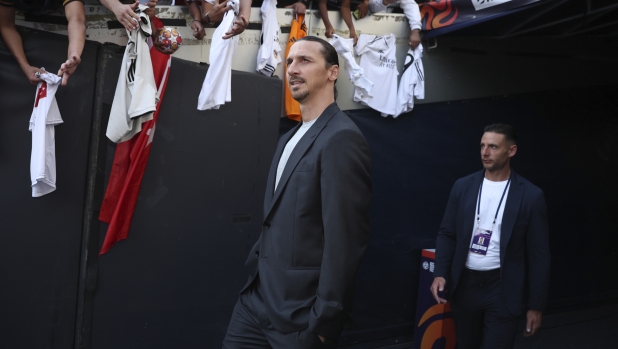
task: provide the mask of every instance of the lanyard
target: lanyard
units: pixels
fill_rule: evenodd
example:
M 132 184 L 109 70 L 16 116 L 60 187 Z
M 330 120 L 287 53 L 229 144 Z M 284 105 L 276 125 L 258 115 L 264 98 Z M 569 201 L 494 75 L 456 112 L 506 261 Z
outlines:
M 492 231 L 493 231 L 500 208 L 505 195 L 509 187 L 511 179 L 512 173 L 511 171 L 511 175 L 509 177 L 503 193 L 500 200 L 492 225 Z M 480 210 L 481 196 L 484 179 L 481 182 L 481 183 L 478 196 L 477 211 L 477 228 L 479 227 L 480 221 Z

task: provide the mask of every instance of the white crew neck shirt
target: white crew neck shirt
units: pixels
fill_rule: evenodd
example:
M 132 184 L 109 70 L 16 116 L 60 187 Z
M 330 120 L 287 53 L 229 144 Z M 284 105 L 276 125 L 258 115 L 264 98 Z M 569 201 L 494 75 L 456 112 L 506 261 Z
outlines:
M 500 248 L 501 228 L 503 215 L 507 200 L 508 194 L 508 189 L 501 204 L 486 255 L 475 253 L 468 251 L 468 257 L 466 263 L 468 269 L 483 271 L 500 268 Z M 508 181 L 493 182 L 484 177 L 481 196 L 479 228 L 488 230 L 492 230 L 492 225 L 499 203 Z M 474 213 L 475 213 L 473 230 L 470 245 L 477 227 L 476 218 L 478 203 L 478 195 Z
M 296 145 L 308 130 L 316 121 L 319 118 L 317 118 L 308 122 L 304 122 L 299 129 L 295 134 L 288 142 L 285 147 L 280 159 L 277 170 L 275 187 L 275 191 L 276 191 L 279 181 L 289 158 Z

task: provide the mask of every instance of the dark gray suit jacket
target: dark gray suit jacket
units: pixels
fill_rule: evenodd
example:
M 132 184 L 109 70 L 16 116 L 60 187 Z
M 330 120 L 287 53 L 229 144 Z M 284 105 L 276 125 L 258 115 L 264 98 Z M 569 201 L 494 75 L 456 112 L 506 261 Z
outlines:
M 514 315 L 521 315 L 527 294 L 529 309 L 544 311 L 546 306 L 549 282 L 550 262 L 549 239 L 546 204 L 542 190 L 512 171 L 512 180 L 506 202 L 501 226 L 500 253 L 501 279 L 503 296 L 507 309 Z M 465 266 L 474 225 L 479 188 L 486 172 L 483 170 L 457 180 L 451 192 L 446 211 L 438 235 L 436 246 L 436 261 L 434 277 L 443 277 L 447 280 L 446 287 L 451 298 L 456 294 L 458 284 Z
M 290 156 L 275 192 L 275 178 L 279 160 L 286 144 L 299 128 L 300 124 L 280 138 L 271 166 L 265 193 L 263 227 L 261 235 L 251 251 L 246 262 L 250 277 L 242 291 L 246 289 L 259 274 L 262 295 L 270 321 L 276 330 L 283 333 L 291 333 L 309 327 L 311 332 L 330 338 L 336 338 L 347 320 L 351 307 L 356 275 L 369 238 L 369 208 L 371 193 L 371 159 L 368 144 L 357 126 L 333 103 L 327 108 L 299 141 Z

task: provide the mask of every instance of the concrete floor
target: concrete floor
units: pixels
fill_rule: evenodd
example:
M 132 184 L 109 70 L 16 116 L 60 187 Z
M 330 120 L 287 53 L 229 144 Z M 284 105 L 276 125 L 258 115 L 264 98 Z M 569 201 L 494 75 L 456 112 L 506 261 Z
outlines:
M 618 348 L 618 304 L 616 304 L 590 309 L 546 316 L 542 324 L 543 325 L 539 332 L 530 338 L 525 338 L 522 336 L 517 336 L 514 349 L 539 349 L 543 348 L 578 349 L 611 349 Z
M 618 303 L 614 302 L 605 305 L 601 305 L 581 310 L 577 310 L 548 315 L 543 318 L 542 327 L 533 337 L 526 338 L 518 333 L 513 349 L 613 349 L 618 348 Z M 417 349 L 412 346 L 411 337 L 407 337 L 406 343 L 400 343 L 394 344 L 392 340 L 379 343 L 366 343 L 349 346 L 344 348 L 359 349 Z M 523 331 L 526 322 L 521 321 L 519 333 Z

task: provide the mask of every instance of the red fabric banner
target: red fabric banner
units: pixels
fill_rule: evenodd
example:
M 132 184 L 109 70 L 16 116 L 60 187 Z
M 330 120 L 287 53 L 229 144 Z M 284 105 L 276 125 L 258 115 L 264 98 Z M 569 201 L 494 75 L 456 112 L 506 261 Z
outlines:
M 117 146 L 109 182 L 100 211 L 99 219 L 109 224 L 103 245 L 99 255 L 106 253 L 116 242 L 127 238 L 142 182 L 152 144 L 153 137 L 168 79 L 171 60 L 171 56 L 157 52 L 153 46 L 150 51 L 155 80 L 159 91 L 159 101 L 152 119 L 142 125 L 142 131 L 128 141 L 120 143 Z M 155 17 L 152 21 L 153 28 L 163 27 L 161 21 Z

